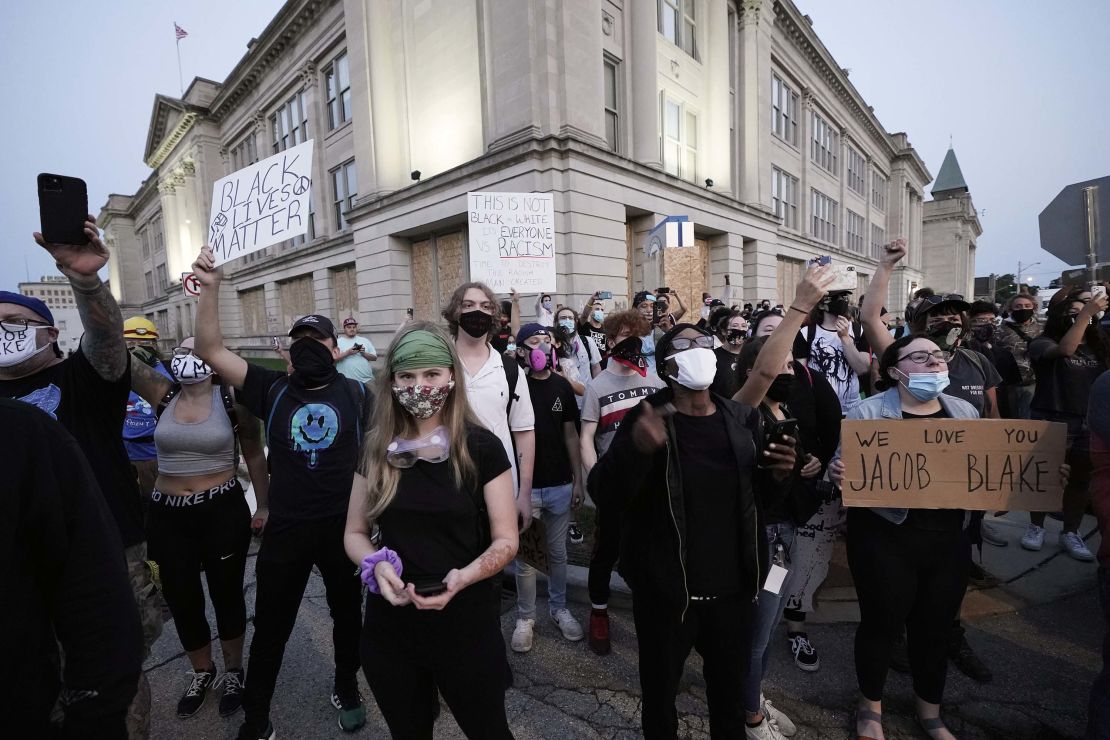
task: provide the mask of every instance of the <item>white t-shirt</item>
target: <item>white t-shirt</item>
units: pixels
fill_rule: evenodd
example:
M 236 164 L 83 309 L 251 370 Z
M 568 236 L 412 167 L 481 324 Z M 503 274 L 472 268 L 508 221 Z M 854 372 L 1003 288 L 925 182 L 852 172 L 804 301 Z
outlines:
M 337 361 L 336 367 L 339 372 L 347 377 L 363 383 L 373 380 L 373 371 L 370 361 L 359 354 L 355 354 Z M 356 344 L 362 345 L 363 351 L 372 354 L 378 354 L 370 340 L 362 336 L 349 337 L 344 334 L 338 337 L 337 346 L 341 353 L 350 349 Z
M 836 332 L 817 325 L 812 343 L 810 344 L 808 366 L 823 373 L 836 392 L 840 401 L 843 415 L 849 413 L 860 401 L 858 376 L 846 359 L 842 340 Z M 803 345 L 809 335 L 810 327 L 804 327 L 799 331 Z
M 500 439 L 512 466 L 514 493 L 518 488 L 518 474 L 512 440 L 511 432 L 534 430 L 535 420 L 525 372 L 522 368 L 518 374 L 515 393 L 517 397 L 513 402 L 508 418 L 505 411 L 509 400 L 509 391 L 503 363 L 503 356 L 487 344 L 488 358 L 480 370 L 473 375 L 463 365 L 468 400 L 472 409 L 480 422 Z

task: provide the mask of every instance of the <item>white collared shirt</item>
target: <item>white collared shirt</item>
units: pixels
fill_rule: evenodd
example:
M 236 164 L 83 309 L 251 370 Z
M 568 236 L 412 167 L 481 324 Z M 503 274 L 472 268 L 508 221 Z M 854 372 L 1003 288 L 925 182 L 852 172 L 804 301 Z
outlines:
M 487 343 L 488 357 L 481 369 L 472 376 L 464 363 L 464 376 L 469 404 L 480 422 L 501 440 L 511 464 L 515 493 L 518 483 L 518 474 L 511 433 L 534 430 L 535 420 L 525 372 L 522 368 L 517 376 L 516 391 L 517 399 L 513 401 L 508 417 L 505 411 L 509 401 L 509 390 L 504 368 L 504 356 Z

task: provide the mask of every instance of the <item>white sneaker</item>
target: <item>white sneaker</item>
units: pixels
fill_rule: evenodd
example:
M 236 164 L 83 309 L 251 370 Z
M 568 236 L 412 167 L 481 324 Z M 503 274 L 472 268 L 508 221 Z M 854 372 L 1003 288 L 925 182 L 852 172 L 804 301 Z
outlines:
M 784 736 L 781 733 L 771 722 L 769 718 L 765 717 L 764 721 L 755 727 L 745 726 L 745 737 L 749 740 L 782 740 Z
M 1045 538 L 1045 532 L 1044 528 L 1030 523 L 1026 531 L 1021 540 L 1021 544 L 1024 549 L 1032 551 L 1040 551 L 1043 546 Z
M 772 702 L 768 700 L 761 694 L 761 702 L 762 712 L 768 721 L 779 733 L 785 737 L 791 737 L 795 735 L 797 731 L 796 725 L 782 712 L 773 706 Z
M 1077 560 L 1085 562 L 1090 562 L 1094 560 L 1094 556 L 1088 548 L 1082 538 L 1076 532 L 1062 532 L 1059 539 L 1061 547 L 1065 549 L 1071 557 Z
M 533 641 L 533 635 L 534 619 L 518 619 L 511 640 L 511 647 L 514 652 L 522 653 L 528 652 L 532 649 Z
M 580 623 L 576 620 L 568 609 L 564 608 L 555 611 L 551 616 L 565 639 L 572 642 L 582 640 L 584 636 L 584 632 Z

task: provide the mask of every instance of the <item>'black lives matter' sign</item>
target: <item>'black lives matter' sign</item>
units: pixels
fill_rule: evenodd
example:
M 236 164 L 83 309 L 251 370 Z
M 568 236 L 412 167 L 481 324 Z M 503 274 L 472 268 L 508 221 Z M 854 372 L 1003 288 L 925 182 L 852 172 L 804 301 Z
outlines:
M 309 140 L 235 172 L 217 181 L 214 185 L 208 236 L 208 242 L 214 253 L 216 266 L 276 243 L 306 234 L 309 222 L 313 140 Z
M 1065 457 L 1066 425 L 1052 422 L 1013 420 L 895 420 L 877 420 L 846 420 L 842 423 L 841 454 L 845 469 L 842 491 L 845 506 L 909 508 L 946 508 L 994 511 L 1058 511 L 1062 495 L 1060 469 Z

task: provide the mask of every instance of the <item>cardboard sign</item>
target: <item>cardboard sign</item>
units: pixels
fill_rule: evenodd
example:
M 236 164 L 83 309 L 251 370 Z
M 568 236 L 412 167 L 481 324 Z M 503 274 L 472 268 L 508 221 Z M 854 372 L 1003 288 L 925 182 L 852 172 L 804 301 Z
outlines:
M 487 283 L 495 293 L 508 293 L 512 289 L 523 294 L 556 291 L 554 206 L 552 193 L 469 192 L 468 197 L 470 279 Z
M 308 233 L 313 147 L 314 141 L 310 140 L 251 165 L 216 181 L 213 190 L 208 241 L 214 253 L 217 266 L 270 245 Z
M 549 566 L 547 552 L 548 546 L 547 542 L 546 527 L 541 519 L 534 518 L 526 531 L 519 535 L 518 557 L 529 565 L 545 574 L 549 573 Z
M 1061 423 L 1017 420 L 896 420 L 845 420 L 842 424 L 841 442 L 845 473 L 841 489 L 845 506 L 912 508 L 950 508 L 976 510 L 1059 511 L 1063 492 L 1059 472 L 1065 456 L 1067 426 Z
M 181 281 L 184 297 L 199 297 L 201 290 L 201 285 L 196 275 L 192 273 L 181 273 Z

